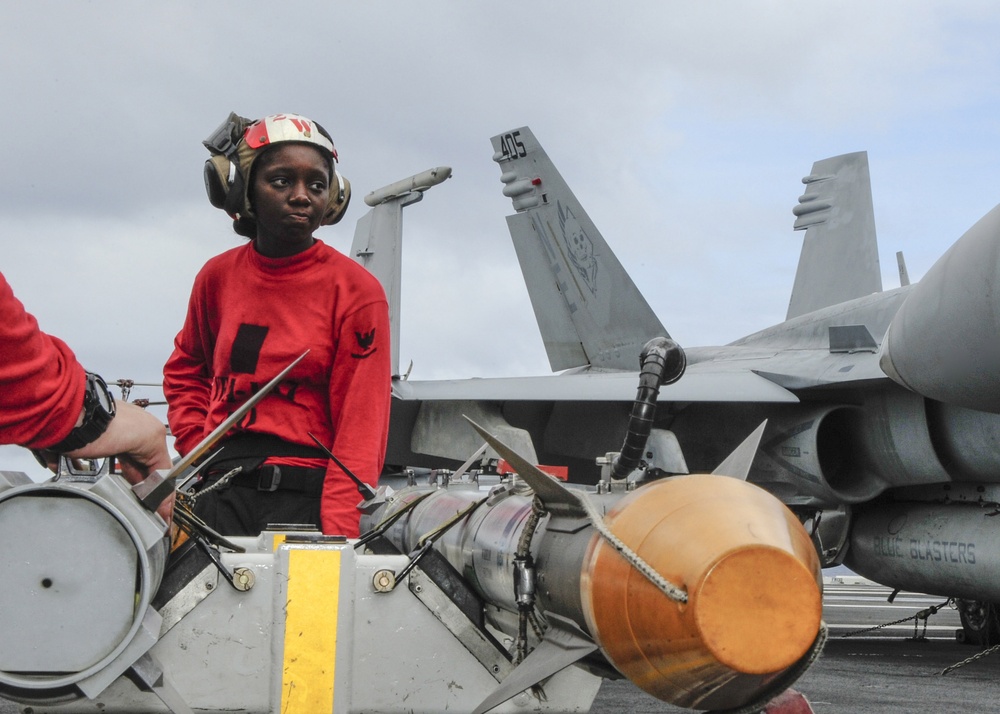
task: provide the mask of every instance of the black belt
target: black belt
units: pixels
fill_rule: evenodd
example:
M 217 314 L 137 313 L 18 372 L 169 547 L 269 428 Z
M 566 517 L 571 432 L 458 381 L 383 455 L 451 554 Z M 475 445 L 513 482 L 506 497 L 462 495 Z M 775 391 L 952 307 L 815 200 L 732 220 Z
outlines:
M 324 467 L 302 467 L 268 464 L 263 464 L 267 458 L 289 456 L 327 460 L 327 456 L 321 449 L 283 441 L 274 435 L 243 432 L 234 435 L 220 442 L 221 451 L 220 458 L 211 463 L 202 489 L 217 481 L 227 472 L 237 466 L 242 467 L 242 471 L 231 479 L 228 484 L 268 492 L 281 490 L 301 492 L 317 496 L 321 494 L 326 471 Z
M 324 468 L 312 468 L 270 464 L 266 464 L 252 470 L 244 471 L 236 475 L 229 481 L 228 485 L 250 488 L 265 492 L 284 491 L 295 491 L 317 496 L 321 495 L 326 471 Z M 218 480 L 224 473 L 212 473 L 206 480 L 206 486 Z

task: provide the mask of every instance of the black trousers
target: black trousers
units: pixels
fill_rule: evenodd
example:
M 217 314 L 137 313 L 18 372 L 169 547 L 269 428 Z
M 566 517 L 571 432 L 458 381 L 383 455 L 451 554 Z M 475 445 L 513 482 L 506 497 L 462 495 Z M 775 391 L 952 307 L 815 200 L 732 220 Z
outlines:
M 256 536 L 270 525 L 279 524 L 314 525 L 317 530 L 321 529 L 320 520 L 320 495 L 289 490 L 261 491 L 254 488 L 229 484 L 225 487 L 197 495 L 194 512 L 211 527 L 223 536 Z

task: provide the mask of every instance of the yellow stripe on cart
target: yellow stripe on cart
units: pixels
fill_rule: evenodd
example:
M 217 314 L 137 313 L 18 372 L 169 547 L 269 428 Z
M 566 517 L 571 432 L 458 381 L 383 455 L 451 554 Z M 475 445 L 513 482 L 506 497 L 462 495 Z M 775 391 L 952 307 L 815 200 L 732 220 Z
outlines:
M 281 710 L 282 714 L 316 714 L 333 711 L 341 554 L 339 550 L 292 549 L 289 553 L 282 684 Z

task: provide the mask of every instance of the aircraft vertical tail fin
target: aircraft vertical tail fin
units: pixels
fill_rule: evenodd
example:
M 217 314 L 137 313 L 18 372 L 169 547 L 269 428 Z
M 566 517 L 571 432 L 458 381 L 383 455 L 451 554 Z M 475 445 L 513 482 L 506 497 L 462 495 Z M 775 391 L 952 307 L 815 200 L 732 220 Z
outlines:
M 399 340 L 400 318 L 402 208 L 422 200 L 424 191 L 451 177 L 451 167 L 438 167 L 420 173 L 372 192 L 365 197 L 365 203 L 372 208 L 357 222 L 350 255 L 377 278 L 383 286 L 389 306 L 391 334 L 390 338 L 392 375 L 399 376 Z
M 493 157 L 501 169 L 504 195 L 510 198 L 517 213 L 506 218 L 552 370 L 556 371 L 587 365 L 610 369 L 637 370 L 642 346 L 653 337 L 669 335 L 529 129 L 524 127 L 492 137 Z
M 823 308 L 880 291 L 882 286 L 875 227 L 867 152 L 856 152 L 826 159 L 814 163 L 811 174 L 802 179 L 807 188 L 793 212 L 796 217 L 794 230 L 806 230 L 786 320 Z

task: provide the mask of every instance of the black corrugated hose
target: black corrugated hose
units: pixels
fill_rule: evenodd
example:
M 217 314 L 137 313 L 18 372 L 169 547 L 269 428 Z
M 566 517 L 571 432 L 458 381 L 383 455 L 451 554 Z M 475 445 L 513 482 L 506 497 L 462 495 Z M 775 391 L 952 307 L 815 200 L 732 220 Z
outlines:
M 682 348 L 669 337 L 656 337 L 645 344 L 640 355 L 640 378 L 625 440 L 611 475 L 611 479 L 615 480 L 624 478 L 637 468 L 644 453 L 647 441 L 654 421 L 659 390 L 660 386 L 671 384 L 680 379 L 686 368 L 686 356 Z

